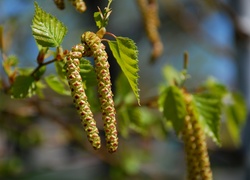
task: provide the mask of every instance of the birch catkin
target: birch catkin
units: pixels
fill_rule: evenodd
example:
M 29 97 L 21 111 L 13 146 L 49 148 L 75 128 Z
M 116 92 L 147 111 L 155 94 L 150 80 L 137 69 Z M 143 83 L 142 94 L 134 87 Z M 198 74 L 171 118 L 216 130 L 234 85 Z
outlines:
M 71 94 L 74 100 L 74 103 L 81 118 L 81 121 L 87 134 L 88 139 L 94 148 L 95 149 L 99 149 L 101 145 L 98 129 L 97 130 L 95 119 L 94 121 L 92 110 L 91 112 L 90 106 L 87 100 L 87 97 L 84 90 L 82 82 L 82 79 L 79 72 L 80 72 L 79 63 L 80 65 L 80 58 L 82 57 L 82 53 L 84 53 L 84 46 L 81 44 L 74 46 L 67 56 L 66 67 L 67 77 L 69 85 L 71 89 Z
M 109 66 L 110 66 L 107 60 L 108 56 L 105 50 L 105 46 L 101 43 L 101 40 L 95 33 L 91 32 L 85 32 L 82 36 L 82 43 L 85 44 L 86 48 L 89 48 L 92 53 L 94 57 L 95 65 L 95 70 L 97 75 L 98 85 L 99 99 L 100 99 L 102 114 L 102 118 L 104 122 L 104 127 L 107 147 L 110 153 L 111 152 L 115 152 L 117 149 L 118 145 L 118 141 L 116 125 L 115 112 L 113 97 L 113 94 L 111 90 L 111 83 L 110 79 Z M 90 52 L 89 55 L 91 54 Z
M 184 128 L 182 131 L 182 138 L 184 142 L 186 156 L 187 166 L 187 180 L 212 180 L 212 175 L 207 149 L 206 141 L 204 132 L 201 127 L 194 112 L 192 105 L 191 106 L 192 96 L 189 94 L 185 94 L 185 97 L 187 114 L 184 120 Z
M 159 25 L 160 25 L 160 21 L 158 15 L 158 5 L 156 0 L 137 0 L 138 6 L 141 12 L 143 20 L 144 20 L 144 24 L 147 35 L 153 46 L 153 48 L 151 56 L 151 62 L 153 62 L 159 57 L 160 57 L 163 52 L 163 44 L 161 41 L 160 35 L 158 31 Z
M 85 12 L 87 8 L 85 2 L 82 0 L 70 0 L 72 4 L 76 9 L 77 11 L 83 13 L 81 12 Z

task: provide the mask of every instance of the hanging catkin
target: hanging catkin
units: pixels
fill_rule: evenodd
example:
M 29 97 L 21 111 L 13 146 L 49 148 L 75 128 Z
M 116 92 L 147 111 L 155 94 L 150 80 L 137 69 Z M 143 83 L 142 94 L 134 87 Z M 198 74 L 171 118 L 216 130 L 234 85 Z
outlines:
M 66 67 L 66 68 L 68 83 L 71 89 L 71 94 L 74 100 L 74 103 L 81 118 L 81 122 L 84 127 L 85 132 L 86 131 L 88 139 L 94 148 L 95 149 L 99 149 L 101 145 L 100 138 L 98 134 L 99 133 L 97 127 L 96 128 L 96 123 L 93 117 L 92 110 L 91 112 L 90 106 L 87 100 L 87 97 L 84 90 L 82 82 L 82 79 L 79 72 L 80 72 L 79 64 L 80 62 L 80 58 L 82 58 L 82 53 L 84 53 L 84 46 L 81 44 L 74 46 L 67 56 Z
M 110 153 L 111 152 L 115 152 L 117 149 L 118 145 L 118 141 L 116 125 L 115 112 L 113 97 L 113 94 L 111 90 L 111 83 L 110 79 L 109 66 L 110 66 L 107 60 L 108 56 L 105 50 L 105 46 L 101 43 L 101 40 L 95 33 L 91 32 L 85 32 L 82 36 L 82 43 L 85 44 L 86 48 L 89 48 L 92 53 L 88 53 L 94 56 L 95 66 L 95 70 L 97 75 L 98 85 L 99 99 L 100 99 L 102 114 L 102 118 L 104 122 L 104 127 L 107 147 Z
M 210 164 L 208 155 L 206 142 L 205 135 L 199 123 L 195 114 L 191 103 L 192 101 L 192 96 L 189 94 L 185 94 L 185 98 L 187 114 L 184 120 L 184 128 L 182 131 L 182 138 L 184 142 L 186 156 L 187 166 L 187 180 L 212 180 L 212 173 L 210 168 Z
M 144 23 L 145 28 L 148 38 L 150 41 L 153 47 L 152 53 L 151 56 L 151 62 L 153 62 L 159 57 L 160 57 L 163 52 L 163 45 L 159 34 L 158 29 L 160 25 L 160 21 L 158 15 L 158 5 L 157 0 L 137 0 L 137 3 L 139 8 L 141 12 Z
M 82 0 L 70 0 L 72 4 L 76 9 L 77 11 L 83 13 L 81 12 L 85 12 L 87 8 L 85 2 Z

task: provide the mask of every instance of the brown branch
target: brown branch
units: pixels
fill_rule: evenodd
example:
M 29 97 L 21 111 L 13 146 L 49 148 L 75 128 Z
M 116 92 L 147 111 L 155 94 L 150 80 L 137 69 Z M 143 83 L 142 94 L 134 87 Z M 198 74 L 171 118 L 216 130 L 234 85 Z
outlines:
M 55 58 L 53 59 L 48 61 L 44 63 L 38 65 L 33 71 L 33 72 L 29 75 L 34 76 L 37 71 L 39 71 L 40 68 L 44 66 L 55 62 L 56 61 L 58 60 Z

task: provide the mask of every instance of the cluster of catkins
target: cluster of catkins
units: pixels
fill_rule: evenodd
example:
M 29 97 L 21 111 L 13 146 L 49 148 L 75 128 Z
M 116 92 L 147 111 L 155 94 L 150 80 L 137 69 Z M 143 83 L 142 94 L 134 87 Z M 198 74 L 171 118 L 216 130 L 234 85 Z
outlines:
M 210 168 L 210 164 L 208 155 L 206 141 L 204 132 L 199 123 L 193 109 L 191 101 L 192 101 L 192 97 L 191 95 L 186 93 L 185 95 L 185 99 L 187 115 L 185 116 L 184 123 L 184 127 L 182 131 L 182 138 L 184 142 L 186 156 L 187 168 L 187 180 L 212 180 L 212 173 Z
M 102 117 L 104 123 L 104 127 L 106 142 L 107 147 L 109 152 L 116 152 L 118 145 L 118 141 L 116 125 L 115 112 L 114 104 L 113 99 L 113 94 L 111 90 L 111 85 L 109 69 L 109 64 L 107 60 L 108 56 L 105 50 L 105 46 L 101 43 L 101 38 L 92 32 L 85 32 L 81 38 L 82 43 L 77 45 L 72 48 L 67 57 L 66 66 L 67 77 L 69 85 L 71 89 L 71 93 L 74 100 L 74 103 L 81 118 L 82 123 L 87 134 L 87 136 L 90 142 L 95 149 L 100 149 L 101 143 L 99 133 L 88 102 L 85 93 L 80 74 L 80 70 L 79 66 L 81 57 L 93 56 L 95 64 L 95 71 L 97 75 L 99 97 L 101 105 Z
M 84 1 L 82 0 L 69 0 L 76 9 L 77 11 L 82 12 L 86 11 L 87 7 L 86 9 L 86 5 Z M 65 6 L 64 0 L 54 0 L 54 2 L 58 8 L 62 10 L 63 8 L 64 10 Z

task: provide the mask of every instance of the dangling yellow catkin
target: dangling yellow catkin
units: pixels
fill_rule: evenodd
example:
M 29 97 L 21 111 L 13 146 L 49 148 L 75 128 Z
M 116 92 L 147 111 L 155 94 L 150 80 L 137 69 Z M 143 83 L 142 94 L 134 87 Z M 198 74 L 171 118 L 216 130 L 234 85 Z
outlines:
M 79 66 L 80 62 L 80 58 L 82 58 L 82 54 L 84 53 L 84 46 L 81 44 L 74 46 L 67 56 L 66 67 L 66 71 L 67 75 L 68 83 L 71 89 L 71 94 L 74 100 L 74 103 L 79 114 L 81 118 L 82 125 L 84 126 L 84 130 L 86 131 L 89 142 L 91 143 L 94 149 L 99 149 L 101 146 L 100 138 L 99 136 L 99 132 L 97 128 L 95 120 L 94 120 L 92 111 L 91 111 L 89 103 L 88 103 L 84 88 L 82 83 L 82 79 L 80 75 L 80 70 Z
M 156 0 L 149 0 L 151 1 L 145 0 L 137 0 L 138 5 L 142 15 L 143 21 L 144 19 L 144 24 L 147 35 L 153 46 L 153 48 L 151 56 L 151 62 L 154 62 L 163 52 L 163 44 L 161 41 L 160 34 L 159 36 L 158 28 L 160 24 L 160 21 L 158 15 L 158 5 Z
M 187 114 L 184 120 L 184 128 L 182 131 L 182 138 L 184 142 L 185 151 L 186 155 L 187 167 L 187 180 L 212 180 L 212 171 L 211 171 L 209 159 L 207 149 L 206 141 L 204 132 L 200 125 L 196 116 L 193 111 L 194 111 L 192 105 L 192 97 L 191 95 L 186 93 L 185 98 Z
M 95 63 L 95 71 L 97 75 L 98 87 L 99 99 L 100 99 L 102 114 L 102 118 L 104 122 L 104 127 L 107 147 L 109 151 L 111 153 L 116 151 L 118 147 L 118 139 L 116 125 L 115 110 L 113 98 L 113 94 L 111 88 L 111 83 L 109 70 L 109 66 L 110 66 L 107 60 L 108 56 L 105 50 L 105 46 L 101 43 L 101 40 L 95 33 L 91 32 L 85 32 L 82 36 L 82 43 L 85 44 L 86 49 L 89 49 L 90 53 L 88 53 L 89 57 L 93 55 Z

